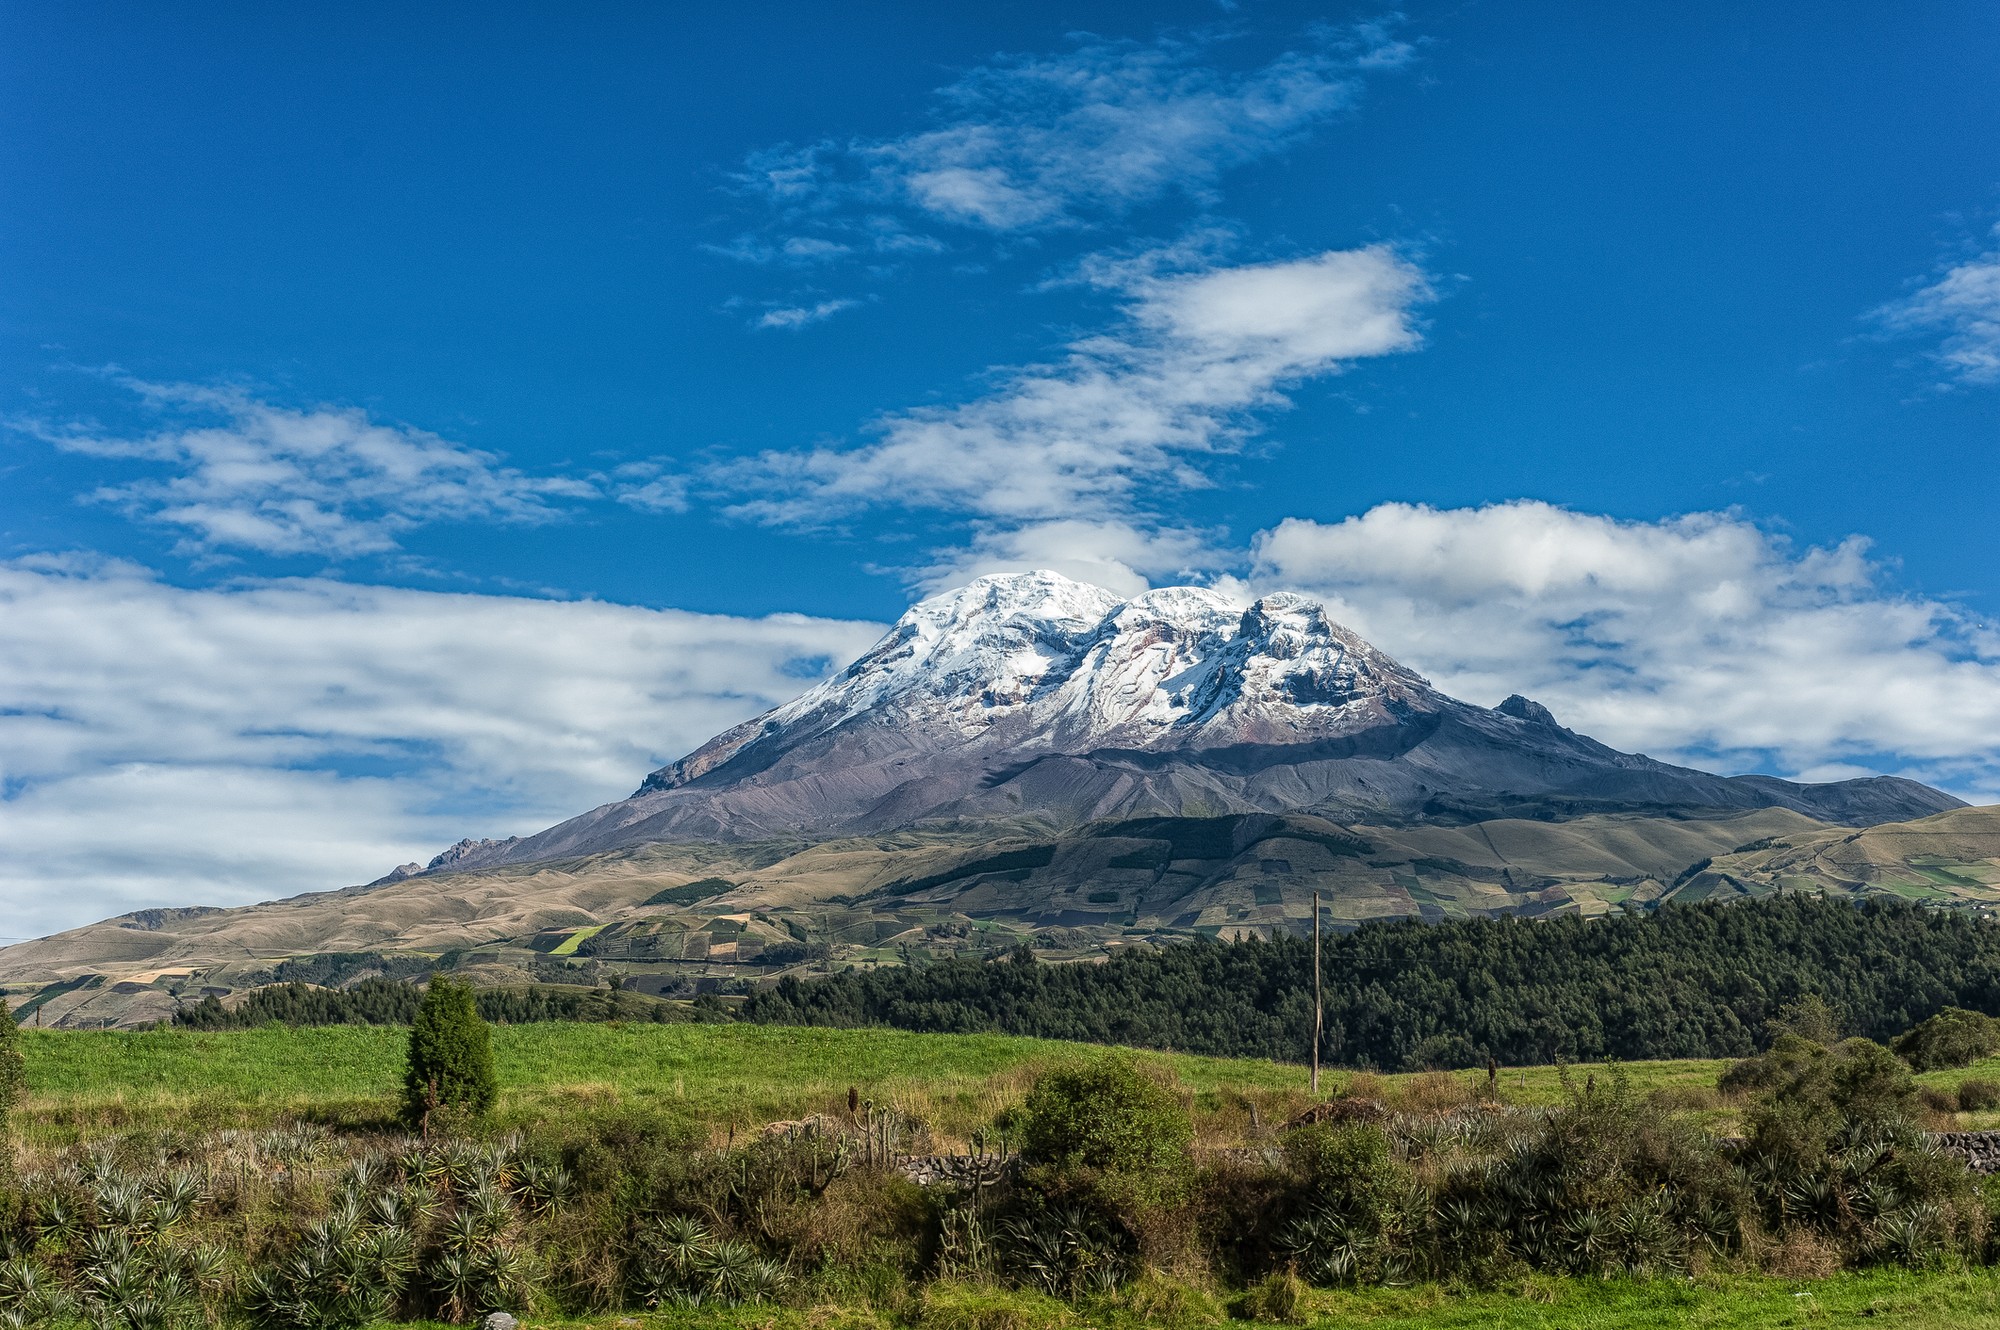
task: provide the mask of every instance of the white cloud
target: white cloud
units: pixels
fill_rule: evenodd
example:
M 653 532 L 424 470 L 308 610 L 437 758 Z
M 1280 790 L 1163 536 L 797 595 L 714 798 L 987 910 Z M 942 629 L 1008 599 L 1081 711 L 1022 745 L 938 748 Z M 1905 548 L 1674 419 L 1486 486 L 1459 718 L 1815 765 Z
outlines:
M 1315 125 L 1352 106 L 1363 73 L 1402 66 L 1414 52 L 1379 24 L 1315 31 L 1313 42 L 1255 69 L 1231 72 L 1213 66 L 1217 43 L 1212 38 L 1168 38 L 1155 43 L 1086 41 L 1065 54 L 999 57 L 940 90 L 934 127 L 892 138 L 821 142 L 760 152 L 747 161 L 741 184 L 793 219 L 849 208 L 899 206 L 938 221 L 1002 233 L 1069 226 L 1116 214 L 1177 191 L 1203 200 L 1223 171 L 1278 151 Z
M 653 458 L 618 465 L 602 481 L 605 492 L 621 504 L 646 512 L 682 512 L 688 509 L 688 478 L 683 474 L 672 471 L 663 459 Z
M 412 427 L 378 424 L 357 409 L 328 407 L 299 410 L 265 403 L 238 389 L 125 381 L 154 411 L 174 422 L 140 437 L 119 437 L 80 427 L 25 426 L 38 437 L 69 453 L 163 465 L 177 474 L 104 486 L 89 496 L 145 520 L 182 529 L 193 549 L 234 549 L 341 557 L 393 550 L 401 534 L 423 524 L 456 521 L 545 522 L 559 517 L 563 502 L 600 497 L 594 481 L 566 476 L 535 476 L 504 465 L 496 457 Z
M 1216 534 L 1169 527 L 1141 527 L 1125 521 L 1051 520 L 1020 527 L 981 526 L 967 547 L 939 551 L 931 566 L 917 571 L 916 582 L 926 593 L 947 589 L 987 574 L 1047 570 L 1124 595 L 1135 595 L 1162 581 L 1188 581 L 1233 556 L 1218 552 L 1212 543 Z
M 2000 383 L 2000 249 L 1992 250 L 1950 268 L 1936 281 L 1876 312 L 1878 317 L 1891 331 L 1942 334 L 1936 355 L 1950 377 L 1966 384 L 1987 385 Z
M 842 298 L 821 301 L 809 306 L 787 306 L 770 309 L 754 321 L 754 326 L 763 329 L 796 329 L 825 320 L 844 310 L 859 305 L 859 301 Z
M 815 522 L 874 504 L 950 510 L 1001 523 L 1127 519 L 1164 491 L 1205 486 L 1204 460 L 1236 450 L 1249 428 L 1248 412 L 1284 405 L 1281 389 L 1290 382 L 1335 371 L 1346 361 L 1412 349 L 1419 340 L 1410 311 L 1429 294 L 1422 272 L 1384 245 L 1275 263 L 1163 275 L 1129 264 L 1114 270 L 1131 299 L 1123 327 L 1071 343 L 1062 361 L 1007 372 L 996 390 L 961 406 L 909 410 L 877 422 L 877 441 L 855 448 L 766 453 L 716 468 L 710 479 L 743 497 L 731 511 L 771 522 Z
M 1333 525 L 1293 518 L 1258 536 L 1253 584 L 1301 589 L 1325 598 L 1337 616 L 1456 695 L 1488 705 L 1517 690 L 1547 703 L 1565 723 L 1617 747 L 1694 759 L 1715 770 L 1765 767 L 1820 774 L 1894 765 L 1967 793 L 2000 788 L 2000 637 L 1949 603 L 1894 593 L 1861 539 L 1802 551 L 1734 514 L 1702 513 L 1655 522 L 1627 522 L 1521 501 L 1458 511 L 1391 503 Z
M 245 902 L 369 880 L 405 860 L 426 858 L 460 836 L 522 834 L 631 791 L 646 772 L 730 725 L 803 690 L 827 665 L 842 665 L 876 639 L 879 625 L 781 615 L 751 619 L 578 602 L 413 591 L 309 579 L 194 591 L 167 586 L 131 565 L 40 559 L 0 565 L 0 845 L 0 900 L 8 934 L 39 933 L 144 905 Z

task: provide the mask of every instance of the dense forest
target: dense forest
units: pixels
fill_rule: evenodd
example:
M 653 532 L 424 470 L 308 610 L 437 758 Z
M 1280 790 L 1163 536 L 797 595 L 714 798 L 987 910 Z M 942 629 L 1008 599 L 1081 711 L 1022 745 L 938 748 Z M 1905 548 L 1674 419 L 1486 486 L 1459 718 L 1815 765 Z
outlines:
M 175 1025 L 206 1030 L 249 1028 L 272 1022 L 297 1026 L 349 1024 L 410 1025 L 423 998 L 423 991 L 407 982 L 373 977 L 345 989 L 321 988 L 300 981 L 275 984 L 254 990 L 242 1004 L 227 1009 L 212 996 L 175 1014 Z M 621 990 L 535 985 L 523 988 L 480 990 L 477 995 L 478 1014 L 490 1022 L 514 1024 L 542 1021 L 670 1021 L 687 1019 L 683 1010 L 673 1005 Z
M 2000 1013 L 2000 924 L 1880 897 L 1858 905 L 1795 895 L 1726 905 L 1684 905 L 1590 921 L 1580 919 L 1372 923 L 1323 944 L 1326 1023 L 1321 1055 L 1329 1062 L 1394 1070 L 1479 1065 L 1489 1056 L 1512 1066 L 1576 1060 L 1736 1057 L 1754 1052 L 1766 1025 L 1788 1001 L 1818 994 L 1850 1033 L 1884 1040 L 1948 1005 Z M 992 1031 L 1219 1055 L 1252 1055 L 1299 1062 L 1308 1056 L 1312 1024 L 1311 943 L 1289 937 L 1274 942 L 1198 943 L 1121 954 L 1102 964 L 1041 964 L 1023 949 L 1002 960 L 956 959 L 918 967 L 848 971 L 759 991 L 742 1008 L 744 1018 L 769 1023 L 845 1026 L 883 1025 L 919 1031 Z
M 1676 905 L 1608 918 L 1374 923 L 1324 941 L 1325 1062 L 1390 1070 L 1579 1060 L 1741 1057 L 1756 1051 L 1768 1023 L 1786 1004 L 1813 994 L 1827 1001 L 1845 1032 L 1886 1040 L 1947 1006 L 2000 1014 L 2000 924 L 1882 897 L 1858 905 L 1803 895 L 1729 904 Z M 1101 964 L 1040 964 L 1027 952 L 786 980 L 754 994 L 733 1014 L 756 1022 L 851 1027 L 877 1025 L 932 1032 L 998 1032 L 1211 1054 L 1301 1061 L 1309 1056 L 1312 1021 L 1311 943 L 1286 937 L 1273 942 L 1199 943 L 1124 952 Z M 258 989 L 233 1008 L 208 998 L 176 1015 L 181 1027 L 221 1029 L 261 1025 L 408 1024 L 422 994 L 408 981 L 371 977 L 342 990 L 289 981 Z M 732 1013 L 711 996 L 689 1008 L 616 989 L 538 985 L 479 992 L 479 1013 L 492 1022 L 725 1019 Z

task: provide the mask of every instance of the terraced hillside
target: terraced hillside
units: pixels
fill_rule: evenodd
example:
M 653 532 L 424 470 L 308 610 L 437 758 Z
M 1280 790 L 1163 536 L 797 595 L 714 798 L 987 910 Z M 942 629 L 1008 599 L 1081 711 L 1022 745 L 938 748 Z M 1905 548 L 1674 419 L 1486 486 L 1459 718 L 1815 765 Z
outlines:
M 809 844 L 651 845 L 568 861 L 424 876 L 231 911 L 151 911 L 0 951 L 0 981 L 27 1018 L 51 1024 L 134 1024 L 166 1017 L 181 1003 L 284 977 L 329 983 L 429 967 L 446 955 L 491 982 L 621 978 L 644 993 L 687 997 L 839 964 L 874 965 L 1030 944 L 1052 959 L 1201 936 L 1227 939 L 1306 930 L 1316 890 L 1331 929 L 1379 918 L 1583 914 L 1783 891 L 1892 894 L 1952 909 L 2000 908 L 2000 808 L 1970 809 L 1860 830 L 1828 826 L 1780 808 L 1700 821 L 1604 813 L 1561 822 L 1504 819 L 1459 826 L 1346 826 L 1304 815 L 1129 819 L 1039 837 L 1026 828 L 910 833 Z

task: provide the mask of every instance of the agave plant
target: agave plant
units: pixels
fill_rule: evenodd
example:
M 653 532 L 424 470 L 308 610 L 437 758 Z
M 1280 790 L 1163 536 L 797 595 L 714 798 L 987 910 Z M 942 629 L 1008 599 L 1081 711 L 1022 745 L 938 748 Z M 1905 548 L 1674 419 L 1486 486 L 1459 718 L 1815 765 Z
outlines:
M 498 1171 L 497 1162 L 491 1153 L 472 1142 L 452 1141 L 446 1143 L 438 1154 L 445 1179 L 454 1193 L 464 1195 L 483 1184 L 493 1182 Z
M 1809 1174 L 1795 1178 L 1786 1184 L 1780 1192 L 1784 1215 L 1790 1219 L 1828 1229 L 1835 1228 L 1849 1208 L 1846 1196 L 1838 1178 L 1825 1174 Z
M 412 1182 L 396 1193 L 396 1199 L 409 1226 L 420 1228 L 429 1224 L 443 1211 L 444 1199 L 439 1192 L 430 1186 L 419 1182 Z
M 1684 1264 L 1661 1197 L 1656 1194 L 1634 1198 L 1618 1208 L 1612 1219 L 1611 1227 L 1619 1258 L 1627 1273 L 1639 1278 L 1664 1271 L 1679 1271 Z
M 250 1278 L 248 1308 L 258 1323 L 287 1330 L 348 1330 L 387 1317 L 394 1291 L 388 1272 L 371 1263 L 359 1247 L 309 1240 L 270 1269 L 257 1272 Z
M 437 1299 L 446 1319 L 456 1321 L 468 1319 L 478 1300 L 482 1276 L 472 1256 L 468 1253 L 456 1250 L 445 1250 L 434 1259 L 426 1272 L 426 1281 Z
M 1725 1254 L 1737 1248 L 1742 1236 L 1741 1220 L 1735 1208 L 1721 1201 L 1711 1199 L 1692 1209 L 1685 1216 L 1684 1227 L 1692 1243 L 1704 1246 L 1711 1252 L 1718 1255 Z
M 121 1179 L 124 1172 L 115 1143 L 108 1141 L 100 1141 L 91 1143 L 78 1165 L 79 1175 L 84 1182 L 95 1185 L 114 1179 Z
M 367 1227 L 380 1229 L 398 1229 L 405 1226 L 409 1217 L 405 1197 L 397 1192 L 384 1190 L 377 1192 L 370 1197 L 364 1210 L 363 1221 Z
M 1122 1283 L 1125 1271 L 1123 1259 L 1110 1237 L 1088 1212 L 1074 1206 L 1057 1205 L 1009 1220 L 999 1229 L 1007 1262 L 1018 1277 L 1052 1296 L 1069 1296 L 1087 1286 Z
M 437 1239 L 444 1250 L 462 1254 L 470 1254 L 481 1248 L 488 1241 L 488 1234 L 475 1215 L 466 1210 L 456 1210 L 446 1219 L 436 1234 Z
M 482 1234 L 492 1235 L 502 1232 L 513 1219 L 513 1209 L 507 1193 L 491 1182 L 487 1181 L 479 1184 L 464 1197 L 460 1213 L 469 1215 Z
M 60 1192 L 52 1192 L 41 1200 L 37 1206 L 33 1228 L 38 1240 L 53 1246 L 66 1247 L 80 1238 L 88 1231 L 88 1225 L 83 1214 L 67 1196 Z
M 1943 1214 L 1936 1206 L 1925 1203 L 1889 1216 L 1878 1224 L 1872 1253 L 1879 1258 L 1912 1268 L 1920 1268 L 1937 1263 L 1944 1255 L 1947 1226 Z
M 573 1189 L 573 1178 L 561 1165 L 547 1163 L 531 1157 L 521 1160 L 515 1170 L 514 1185 L 516 1194 L 533 1215 L 544 1216 L 565 1203 Z
M 119 1176 L 100 1178 L 92 1193 L 98 1225 L 130 1231 L 139 1229 L 147 1216 L 150 1201 L 143 1186 L 135 1180 Z
M 1293 1221 L 1280 1234 L 1279 1249 L 1307 1282 L 1322 1286 L 1342 1286 L 1357 1282 L 1364 1277 L 1364 1267 L 1374 1243 L 1371 1237 L 1329 1209 L 1319 1209 Z
M 1592 1273 L 1602 1269 L 1610 1252 L 1610 1235 L 1604 1217 L 1593 1208 L 1585 1207 L 1567 1216 L 1562 1222 L 1562 1240 L 1569 1266 L 1578 1273 Z
M 444 1179 L 444 1163 L 439 1153 L 419 1141 L 411 1141 L 394 1156 L 393 1167 L 404 1182 L 432 1188 Z
M 94 1305 L 115 1308 L 151 1293 L 143 1273 L 136 1263 L 125 1259 L 114 1259 L 92 1265 L 82 1276 L 82 1291 L 86 1301 Z
M 128 1263 L 133 1257 L 135 1247 L 128 1232 L 115 1229 L 99 1229 L 88 1232 L 81 1245 L 78 1255 L 85 1266 L 91 1268 L 112 1264 Z
M 343 1193 L 362 1199 L 380 1189 L 389 1170 L 387 1162 L 379 1154 L 367 1154 L 359 1157 L 350 1162 L 340 1184 Z
M 416 1266 L 416 1246 L 411 1234 L 404 1228 L 383 1226 L 371 1230 L 357 1240 L 356 1249 L 367 1263 L 378 1271 L 385 1284 L 393 1291 L 397 1290 Z
M 206 1198 L 207 1186 L 202 1174 L 194 1168 L 179 1167 L 157 1174 L 148 1189 L 151 1199 L 157 1204 L 170 1205 L 183 1214 L 191 1212 L 200 1206 Z
M 535 1264 L 524 1251 L 511 1243 L 494 1243 L 478 1254 L 474 1263 L 479 1282 L 474 1311 L 479 1312 L 513 1310 L 524 1306 L 533 1292 Z
M 38 1309 L 58 1285 L 43 1267 L 29 1257 L 20 1257 L 0 1264 L 0 1309 Z
M 698 1269 L 703 1283 L 703 1291 L 711 1298 L 726 1303 L 738 1303 L 750 1300 L 756 1295 L 763 1272 L 758 1252 L 747 1243 L 731 1240 L 715 1243 Z
M 648 1307 L 660 1307 L 699 1298 L 702 1290 L 701 1272 L 710 1260 L 714 1241 L 707 1228 L 689 1216 L 673 1215 L 657 1219 L 641 1233 L 632 1282 L 632 1294 Z
M 1852 1209 L 1857 1216 L 1867 1220 L 1879 1220 L 1892 1214 L 1899 1206 L 1901 1198 L 1896 1187 L 1884 1179 L 1872 1178 L 1863 1181 L 1855 1188 L 1850 1202 Z

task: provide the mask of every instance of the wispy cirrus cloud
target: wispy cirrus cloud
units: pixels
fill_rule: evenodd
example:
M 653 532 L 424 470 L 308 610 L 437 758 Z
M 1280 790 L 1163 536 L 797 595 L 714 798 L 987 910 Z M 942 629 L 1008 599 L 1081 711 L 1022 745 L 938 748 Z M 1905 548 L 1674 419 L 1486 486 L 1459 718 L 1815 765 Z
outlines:
M 1002 528 L 1043 522 L 1148 518 L 1171 493 L 1210 485 L 1206 464 L 1237 449 L 1253 428 L 1252 413 L 1284 406 L 1284 387 L 1297 380 L 1335 372 L 1346 362 L 1413 349 L 1420 341 L 1413 310 L 1431 294 L 1422 270 L 1387 246 L 1373 246 L 1286 261 L 1163 273 L 1138 262 L 1103 268 L 1096 280 L 1114 282 L 1129 299 L 1120 325 L 1073 341 L 1058 361 L 1005 371 L 992 391 L 960 405 L 899 411 L 876 422 L 874 441 L 855 447 L 766 452 L 720 465 L 707 478 L 734 499 L 731 512 L 770 523 L 815 525 L 864 508 L 888 506 L 958 513 Z
M 502 458 L 412 426 L 375 421 L 359 408 L 325 405 L 302 408 L 271 403 L 240 387 L 114 379 L 138 397 L 159 427 L 143 433 L 118 433 L 83 424 L 17 420 L 13 426 L 67 453 L 154 467 L 163 473 L 100 485 L 82 497 L 183 533 L 182 552 L 205 555 L 228 550 L 343 558 L 396 551 L 403 535 L 421 526 L 455 522 L 544 523 L 564 519 L 578 503 L 610 499 L 657 511 L 679 506 L 682 483 L 656 462 L 630 463 L 607 474 L 533 473 L 507 465 Z
M 847 309 L 858 306 L 861 302 L 853 299 L 840 298 L 819 301 L 810 305 L 782 306 L 769 309 L 754 321 L 754 326 L 761 329 L 780 329 L 793 330 L 826 320 Z
M 752 153 L 735 179 L 742 192 L 768 206 L 770 225 L 721 249 L 734 256 L 761 263 L 810 263 L 850 255 L 895 253 L 940 245 L 924 228 L 939 225 L 975 232 L 1013 234 L 1088 226 L 1176 193 L 1206 205 L 1224 172 L 1280 151 L 1354 104 L 1367 75 L 1406 65 L 1415 52 L 1386 22 L 1314 29 L 1301 46 L 1247 71 L 1225 69 L 1217 62 L 1225 42 L 1218 33 L 1172 36 L 1149 43 L 1084 39 L 1063 54 L 1001 56 L 939 89 L 930 126 L 893 137 L 832 139 Z
M 1876 318 L 1892 332 L 1926 334 L 1940 338 L 1934 355 L 1950 381 L 1972 385 L 2000 384 L 2000 247 L 1949 267 L 1942 275 L 1907 296 L 1876 311 Z M 1995 228 L 1995 238 L 2000 240 L 2000 228 Z

